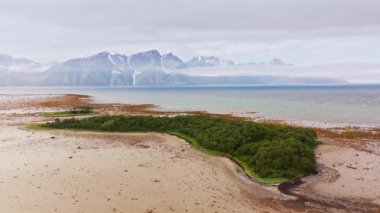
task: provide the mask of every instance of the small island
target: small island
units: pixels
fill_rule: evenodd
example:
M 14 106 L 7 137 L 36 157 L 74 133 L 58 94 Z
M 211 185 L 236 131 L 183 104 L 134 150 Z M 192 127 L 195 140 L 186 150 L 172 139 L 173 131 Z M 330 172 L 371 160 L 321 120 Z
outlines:
M 48 128 L 105 131 L 108 132 L 160 132 L 175 135 L 186 140 L 196 148 L 203 150 L 211 154 L 227 157 L 234 161 L 244 168 L 246 172 L 260 182 L 267 183 L 283 182 L 290 179 L 294 180 L 299 178 L 316 172 L 317 167 L 313 150 L 318 143 L 316 133 L 310 129 L 271 124 L 259 123 L 248 121 L 220 118 L 204 115 L 188 115 L 184 116 L 164 116 L 160 117 L 156 116 L 98 116 L 82 119 L 57 119 L 53 122 L 41 124 L 40 127 Z

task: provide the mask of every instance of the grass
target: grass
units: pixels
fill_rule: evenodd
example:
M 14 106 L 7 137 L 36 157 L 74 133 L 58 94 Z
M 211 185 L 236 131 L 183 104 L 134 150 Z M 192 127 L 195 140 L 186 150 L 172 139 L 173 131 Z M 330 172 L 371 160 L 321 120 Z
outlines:
M 27 129 L 36 130 L 53 130 L 54 128 L 44 126 L 40 124 L 30 124 L 26 126 Z
M 76 116 L 91 115 L 95 115 L 98 113 L 92 112 L 75 113 L 74 113 L 70 111 L 60 111 L 56 112 L 46 112 L 40 113 L 44 116 L 51 117 L 67 117 Z
M 40 113 L 44 116 L 51 117 L 66 117 L 77 116 L 90 115 L 94 115 L 96 114 L 91 107 L 85 106 L 87 107 L 77 107 L 71 108 L 70 110 L 64 111 L 50 112 L 46 112 Z

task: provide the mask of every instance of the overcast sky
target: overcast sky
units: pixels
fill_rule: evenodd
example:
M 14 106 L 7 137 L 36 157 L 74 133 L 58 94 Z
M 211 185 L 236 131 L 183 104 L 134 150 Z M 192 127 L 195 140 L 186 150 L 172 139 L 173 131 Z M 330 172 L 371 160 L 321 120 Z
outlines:
M 0 52 L 19 57 L 25 57 L 44 62 L 53 61 L 62 61 L 70 58 L 90 55 L 100 51 L 111 51 L 127 54 L 150 49 L 159 49 L 162 53 L 173 52 L 185 60 L 197 54 L 216 56 L 241 62 L 254 61 L 252 62 L 267 61 L 274 57 L 280 58 L 287 62 L 298 64 L 311 64 L 349 62 L 380 62 L 380 0 L 374 0 L 0 0 Z

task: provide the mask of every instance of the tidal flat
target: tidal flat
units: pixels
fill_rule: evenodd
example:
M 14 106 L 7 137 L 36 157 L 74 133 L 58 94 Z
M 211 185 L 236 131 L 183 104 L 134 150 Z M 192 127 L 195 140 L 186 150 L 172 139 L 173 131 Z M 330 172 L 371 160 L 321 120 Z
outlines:
M 113 133 L 61 130 L 37 130 L 28 128 L 29 124 L 43 123 L 54 120 L 53 116 L 44 116 L 42 112 L 64 111 L 76 106 L 91 106 L 95 112 L 104 115 L 173 115 L 187 113 L 199 114 L 207 112 L 169 112 L 155 111 L 153 105 L 135 105 L 96 103 L 89 96 L 71 95 L 0 95 L 0 150 L 1 154 L 0 187 L 1 212 L 131 212 L 303 212 L 307 211 L 322 212 L 346 211 L 359 212 L 375 212 L 380 210 L 380 174 L 379 141 L 375 138 L 367 138 L 362 135 L 345 138 L 325 132 L 338 132 L 334 129 L 324 129 L 318 132 L 321 143 L 315 151 L 319 173 L 301 179 L 303 183 L 280 190 L 278 185 L 267 185 L 258 183 L 247 178 L 241 168 L 227 158 L 212 156 L 194 149 L 183 140 L 177 137 L 161 133 Z M 222 117 L 230 115 L 217 114 Z

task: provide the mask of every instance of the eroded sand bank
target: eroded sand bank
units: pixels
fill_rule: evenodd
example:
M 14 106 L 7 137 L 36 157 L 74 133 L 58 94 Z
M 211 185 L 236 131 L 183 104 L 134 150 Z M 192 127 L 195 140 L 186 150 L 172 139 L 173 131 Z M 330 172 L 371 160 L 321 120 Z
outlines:
M 329 181 L 317 182 L 311 188 L 320 194 L 324 194 L 331 197 L 337 197 L 356 200 L 366 200 L 380 205 L 380 156 L 370 153 L 355 150 L 351 148 L 341 147 L 330 145 L 320 145 L 316 150 L 316 155 L 317 153 L 319 163 L 337 172 L 337 177 Z
M 278 212 L 311 211 L 315 212 L 350 211 L 377 211 L 379 198 L 378 190 L 379 160 L 377 155 L 336 146 L 324 145 L 317 149 L 318 162 L 336 171 L 306 178 L 308 182 L 294 189 L 303 198 L 298 200 L 280 193 L 276 187 L 260 185 L 245 178 L 240 169 L 228 159 L 210 156 L 193 149 L 184 141 L 173 136 L 155 133 L 134 134 L 61 131 L 38 131 L 25 129 L 25 124 L 43 121 L 50 119 L 34 113 L 39 110 L 45 111 L 68 106 L 75 102 L 55 101 L 42 105 L 36 102 L 51 97 L 27 97 L 8 96 L 0 98 L 0 109 L 4 110 L 0 116 L 0 202 L 0 212 L 183 212 Z M 30 114 L 25 114 L 30 107 L 33 106 Z M 357 168 L 348 168 L 350 163 Z M 23 108 L 23 111 L 9 111 Z M 13 99 L 8 103 L 7 98 Z

